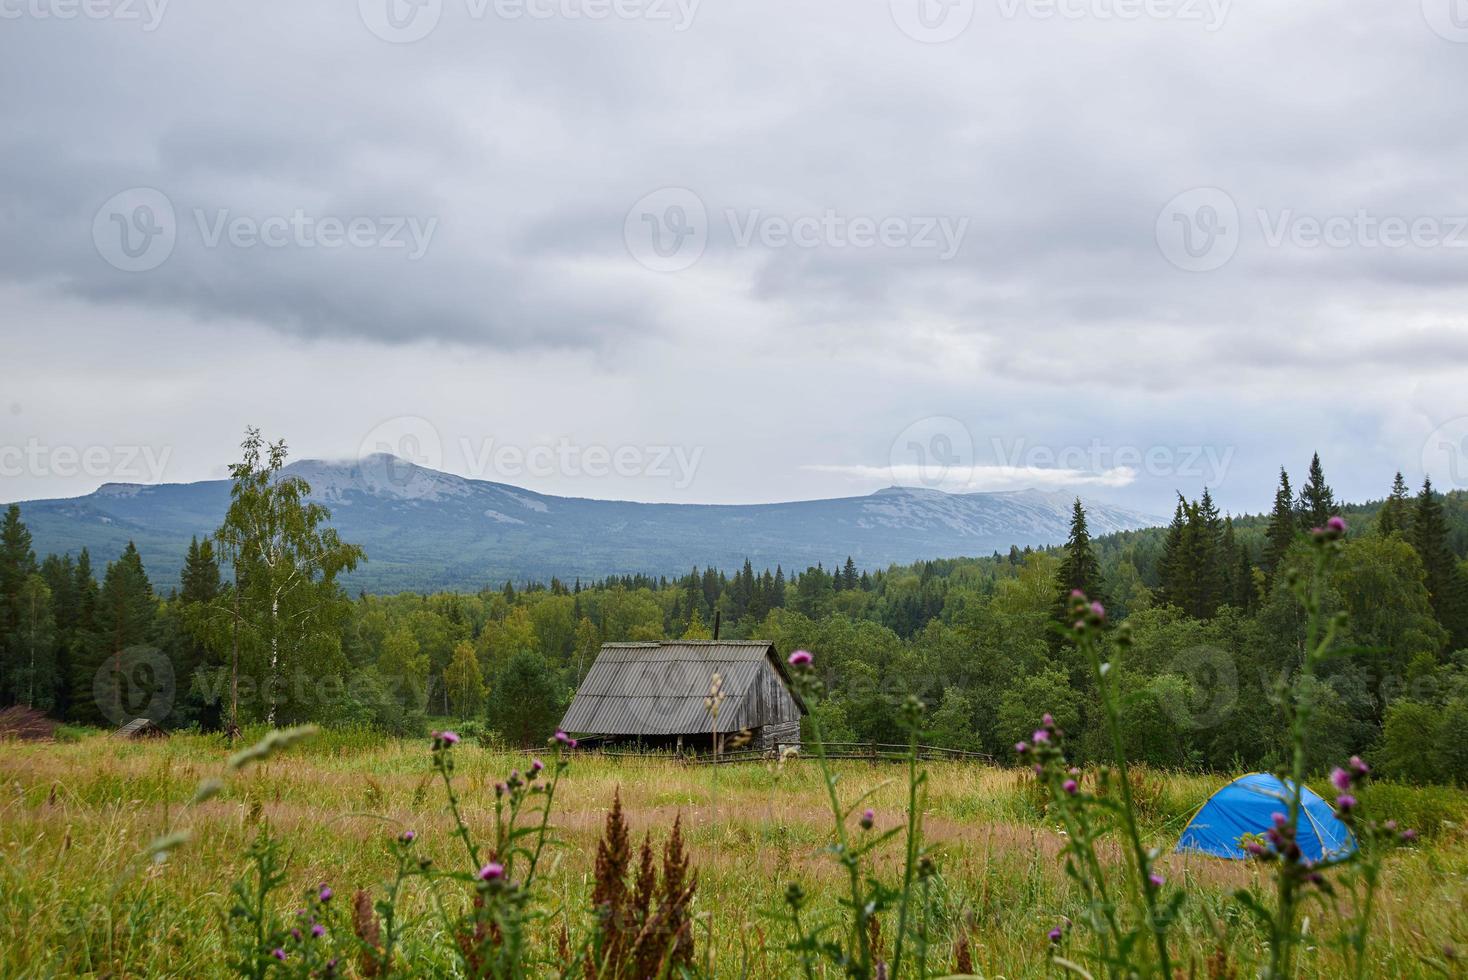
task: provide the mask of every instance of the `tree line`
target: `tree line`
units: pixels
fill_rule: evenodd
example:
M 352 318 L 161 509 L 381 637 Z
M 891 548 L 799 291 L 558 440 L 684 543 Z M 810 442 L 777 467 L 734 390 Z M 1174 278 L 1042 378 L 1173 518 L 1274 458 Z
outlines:
M 781 649 L 818 649 L 831 696 L 821 703 L 823 729 L 832 741 L 898 741 L 896 706 L 909 693 L 929 701 L 932 742 L 1001 756 L 1045 711 L 1099 755 L 1096 694 L 1059 631 L 1071 589 L 1098 596 L 1134 638 L 1121 672 L 1129 752 L 1154 765 L 1233 769 L 1269 766 L 1283 738 L 1278 692 L 1300 663 L 1304 620 L 1286 584 L 1305 559 L 1307 532 L 1338 512 L 1352 525 L 1327 601 L 1351 614 L 1347 644 L 1358 652 L 1323 671 L 1314 694 L 1320 759 L 1372 750 L 1389 772 L 1415 780 L 1468 781 L 1468 499 L 1424 486 L 1412 495 L 1399 474 L 1384 499 L 1346 507 L 1337 502 L 1316 456 L 1297 495 L 1283 470 L 1269 514 L 1222 515 L 1206 488 L 1196 500 L 1180 496 L 1169 526 L 1091 538 L 1078 500 L 1065 546 L 861 570 L 851 556 L 800 571 L 694 568 L 681 575 L 619 575 L 593 581 L 507 582 L 472 592 L 349 596 L 337 579 L 368 557 L 338 537 L 304 481 L 281 474 L 287 449 L 248 431 L 228 507 L 215 533 L 192 544 L 179 582 L 155 586 L 132 545 L 96 575 L 89 553 L 35 557 L 18 507 L 7 510 L 0 531 L 0 704 L 28 704 L 66 721 L 103 726 L 146 704 L 164 725 L 221 730 L 256 722 L 352 724 L 416 735 L 433 715 L 475 720 L 492 736 L 525 744 L 549 733 L 603 642 L 712 637 L 769 639 Z

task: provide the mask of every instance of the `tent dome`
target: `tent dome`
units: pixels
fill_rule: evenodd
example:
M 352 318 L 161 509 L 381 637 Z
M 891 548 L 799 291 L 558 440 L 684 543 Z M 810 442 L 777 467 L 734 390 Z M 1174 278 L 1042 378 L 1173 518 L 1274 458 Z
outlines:
M 1238 778 L 1218 790 L 1205 802 L 1185 828 L 1176 848 L 1177 852 L 1194 852 L 1232 859 L 1249 858 L 1240 841 L 1247 834 L 1264 835 L 1273 825 L 1273 814 L 1287 812 L 1291 785 L 1272 774 L 1253 773 Z M 1357 844 L 1348 828 L 1336 817 L 1331 806 L 1306 786 L 1302 789 L 1301 808 L 1297 825 L 1297 839 L 1304 859 L 1313 861 L 1354 851 Z

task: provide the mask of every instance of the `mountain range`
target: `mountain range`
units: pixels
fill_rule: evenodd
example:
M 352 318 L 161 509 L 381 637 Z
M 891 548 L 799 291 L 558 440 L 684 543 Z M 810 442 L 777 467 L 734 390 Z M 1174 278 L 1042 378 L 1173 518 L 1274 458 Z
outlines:
M 345 581 L 353 591 L 473 590 L 510 581 L 587 578 L 626 573 L 681 574 L 694 565 L 735 570 L 748 558 L 757 570 L 783 565 L 788 573 L 820 562 L 828 566 L 851 556 L 862 569 L 935 558 L 983 555 L 1017 546 L 1049 546 L 1066 540 L 1073 495 L 1033 490 L 957 494 L 894 486 L 863 496 L 769 504 L 713 505 L 646 503 L 551 496 L 500 483 L 470 479 L 422 467 L 386 453 L 346 462 L 300 460 L 286 470 L 310 483 L 312 498 L 327 506 L 343 539 L 364 546 L 369 560 Z M 38 554 L 72 552 L 87 546 L 98 569 L 134 540 L 155 585 L 166 588 L 176 582 L 191 536 L 208 536 L 219 525 L 229 501 L 228 480 L 179 484 L 107 484 L 83 497 L 22 502 L 21 509 Z M 1095 535 L 1162 524 L 1150 515 L 1087 500 L 1088 525 Z

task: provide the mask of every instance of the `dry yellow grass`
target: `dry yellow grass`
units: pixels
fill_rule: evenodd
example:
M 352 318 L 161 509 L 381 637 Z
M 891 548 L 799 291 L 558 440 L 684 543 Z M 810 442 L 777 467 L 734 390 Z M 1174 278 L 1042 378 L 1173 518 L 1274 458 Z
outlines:
M 424 743 L 322 737 L 237 777 L 222 794 L 194 810 L 183 809 L 199 779 L 219 773 L 228 750 L 217 738 L 180 736 L 162 742 L 126 743 L 98 736 L 69 744 L 0 744 L 0 976 L 102 975 L 199 977 L 221 975 L 221 916 L 229 886 L 243 869 L 242 851 L 265 819 L 290 846 L 291 884 L 284 902 L 324 880 L 342 893 L 378 882 L 391 871 L 384 840 L 408 827 L 441 864 L 460 862 Z M 681 814 L 698 875 L 699 955 L 708 952 L 719 976 L 786 976 L 791 970 L 779 915 L 786 883 L 798 880 L 815 899 L 817 914 L 833 914 L 841 872 L 824 851 L 831 825 L 814 762 L 709 767 L 587 757 L 576 760 L 563 781 L 554 819 L 561 839 L 544 876 L 551 903 L 570 910 L 573 927 L 583 923 L 596 840 L 615 791 L 620 790 L 634 830 L 662 837 Z M 975 963 L 988 977 L 1046 975 L 1046 929 L 1077 908 L 1057 855 L 1062 840 L 1040 815 L 1023 774 L 964 764 L 933 764 L 926 824 L 942 870 L 938 958 L 951 964 L 951 943 L 961 929 L 972 935 Z M 1381 976 L 1441 976 L 1445 946 L 1468 947 L 1468 841 L 1453 825 L 1392 861 L 1380 905 L 1371 972 Z M 1257 872 L 1248 865 L 1177 855 L 1165 860 L 1168 879 L 1190 895 L 1176 942 L 1201 975 L 1218 949 L 1247 977 L 1259 953 L 1259 934 L 1229 900 L 1234 889 L 1254 883 Z M 1221 780 L 1211 777 L 1152 773 L 1157 792 L 1145 818 L 1155 845 L 1169 849 L 1187 816 Z M 528 760 L 464 745 L 458 751 L 457 781 L 472 824 L 483 830 L 494 781 Z M 426 974 L 450 970 L 449 952 L 422 891 L 414 889 L 406 902 L 409 957 Z M 871 801 L 881 826 L 900 821 L 905 790 L 900 767 L 843 763 L 843 790 L 852 794 L 882 783 Z M 1334 940 L 1342 927 L 1336 909 L 1312 906 L 1306 974 L 1333 977 L 1343 968 Z M 139 851 L 165 827 L 189 827 L 195 836 L 169 859 L 117 884 Z M 892 874 L 900 858 L 894 846 L 878 864 Z

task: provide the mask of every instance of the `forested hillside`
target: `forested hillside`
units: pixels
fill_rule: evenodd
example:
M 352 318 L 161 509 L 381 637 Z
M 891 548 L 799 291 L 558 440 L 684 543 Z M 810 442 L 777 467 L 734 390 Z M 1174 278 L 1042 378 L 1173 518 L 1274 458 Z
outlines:
M 475 592 L 348 597 L 336 580 L 361 557 L 332 533 L 324 507 L 295 500 L 308 519 L 288 535 L 306 586 L 281 573 L 284 613 L 271 620 L 258 612 L 269 571 L 251 560 L 227 518 L 219 535 L 194 543 L 180 581 L 150 581 L 143 556 L 131 545 L 120 556 L 36 557 L 17 509 L 6 514 L 0 560 L 3 625 L 3 703 L 33 705 L 67 721 L 104 725 L 128 698 L 141 698 L 168 725 L 221 726 L 239 720 L 352 722 L 398 732 L 418 732 L 429 714 L 474 718 L 505 741 L 527 742 L 548 733 L 602 641 L 708 636 L 717 617 L 723 637 L 767 637 L 783 649 L 815 649 L 833 696 L 820 707 L 827 739 L 898 741 L 894 703 L 914 692 L 930 704 L 931 742 L 1002 756 L 1047 711 L 1098 755 L 1092 686 L 1055 627 L 1073 587 L 1099 597 L 1135 640 L 1121 668 L 1129 752 L 1154 765 L 1234 769 L 1267 766 L 1283 741 L 1274 690 L 1294 669 L 1302 646 L 1302 612 L 1284 584 L 1306 560 L 1306 531 L 1339 512 L 1351 528 L 1333 575 L 1330 603 L 1350 614 L 1343 642 L 1356 652 L 1333 662 L 1316 687 L 1317 763 L 1370 749 L 1386 772 L 1422 782 L 1468 779 L 1468 497 L 1409 490 L 1399 480 L 1384 501 L 1338 506 L 1317 458 L 1296 493 L 1283 473 L 1272 514 L 1231 518 L 1219 514 L 1208 493 L 1179 502 L 1171 526 L 1091 538 L 1078 501 L 1066 547 L 922 562 L 865 573 L 844 556 L 803 570 L 706 568 L 594 581 L 552 579 Z M 236 474 L 258 493 L 270 493 L 269 465 Z M 239 584 L 217 549 L 234 549 L 247 573 Z M 231 506 L 248 509 L 248 491 Z

